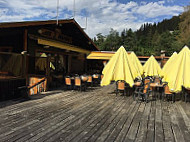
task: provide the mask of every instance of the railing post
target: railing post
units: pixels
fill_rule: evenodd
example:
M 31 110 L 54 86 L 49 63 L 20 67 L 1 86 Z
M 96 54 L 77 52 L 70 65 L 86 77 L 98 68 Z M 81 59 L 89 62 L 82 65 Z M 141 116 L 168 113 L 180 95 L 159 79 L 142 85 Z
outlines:
M 51 55 L 48 54 L 47 59 L 47 64 L 46 71 L 47 83 L 46 90 L 50 89 L 49 88 L 50 78 L 50 67 Z
M 21 51 L 22 59 L 22 68 L 23 66 L 22 73 L 22 77 L 26 79 L 26 85 L 28 85 L 28 79 L 29 81 L 28 76 L 28 60 L 27 51 L 23 51 L 22 53 Z

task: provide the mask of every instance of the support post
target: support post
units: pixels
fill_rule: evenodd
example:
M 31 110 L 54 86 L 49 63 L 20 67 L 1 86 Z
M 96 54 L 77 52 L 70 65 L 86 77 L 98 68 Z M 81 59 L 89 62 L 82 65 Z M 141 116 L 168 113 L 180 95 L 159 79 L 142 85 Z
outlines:
M 23 40 L 23 50 L 26 51 L 27 51 L 27 40 L 28 30 L 26 29 L 24 29 Z
M 48 53 L 47 59 L 47 63 L 46 72 L 47 82 L 47 84 L 46 89 L 47 87 L 46 91 L 47 90 L 49 89 L 50 79 L 50 63 L 51 57 Z

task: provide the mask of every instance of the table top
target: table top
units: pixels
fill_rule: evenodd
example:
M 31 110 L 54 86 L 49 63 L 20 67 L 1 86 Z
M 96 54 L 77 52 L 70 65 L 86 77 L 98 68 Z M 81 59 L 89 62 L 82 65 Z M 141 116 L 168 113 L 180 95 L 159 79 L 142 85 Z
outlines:
M 134 86 L 140 86 L 141 84 L 141 82 L 136 82 L 135 81 Z
M 154 83 L 150 83 L 150 87 L 163 87 L 163 84 Z

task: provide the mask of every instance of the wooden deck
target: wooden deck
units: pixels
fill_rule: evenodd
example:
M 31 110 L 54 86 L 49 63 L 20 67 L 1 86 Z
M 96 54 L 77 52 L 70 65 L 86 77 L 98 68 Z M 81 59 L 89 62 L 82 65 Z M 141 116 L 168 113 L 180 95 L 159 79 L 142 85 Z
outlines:
M 31 141 L 29 142 L 38 141 L 40 142 L 45 141 L 49 141 L 53 142 L 58 141 L 86 142 L 84 141 L 95 142 L 93 141 L 101 142 L 105 141 L 109 142 L 113 141 L 120 142 L 124 141 L 125 142 L 135 141 L 139 142 L 144 141 L 154 141 L 158 142 L 169 141 L 185 142 L 190 141 L 190 103 L 178 102 L 174 103 L 168 102 L 164 102 L 159 100 L 146 103 L 138 103 L 132 100 L 132 97 L 120 96 L 116 96 L 113 93 L 115 85 L 114 84 L 102 88 L 98 88 L 86 92 L 68 91 L 61 91 L 54 94 L 45 96 L 41 98 L 35 99 L 6 106 L 0 108 L 0 142 L 9 141 L 17 141 L 22 142 Z M 1 106 L 4 103 L 0 103 Z

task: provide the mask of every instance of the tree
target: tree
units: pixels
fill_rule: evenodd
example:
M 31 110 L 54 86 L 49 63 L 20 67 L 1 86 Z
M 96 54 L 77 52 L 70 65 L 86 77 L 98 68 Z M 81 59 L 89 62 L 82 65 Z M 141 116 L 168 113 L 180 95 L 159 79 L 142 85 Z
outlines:
M 100 50 L 103 50 L 104 46 L 103 48 L 104 39 L 105 37 L 101 34 L 103 33 L 99 33 L 96 35 L 97 39 L 98 40 L 94 40 L 95 44 L 99 47 Z M 95 39 L 96 39 L 96 38 L 95 37 Z
M 184 44 L 188 45 L 189 47 L 190 45 L 190 6 L 186 6 L 188 7 L 185 7 L 185 12 L 180 16 L 181 22 L 179 24 L 180 36 L 179 34 L 178 40 Z

